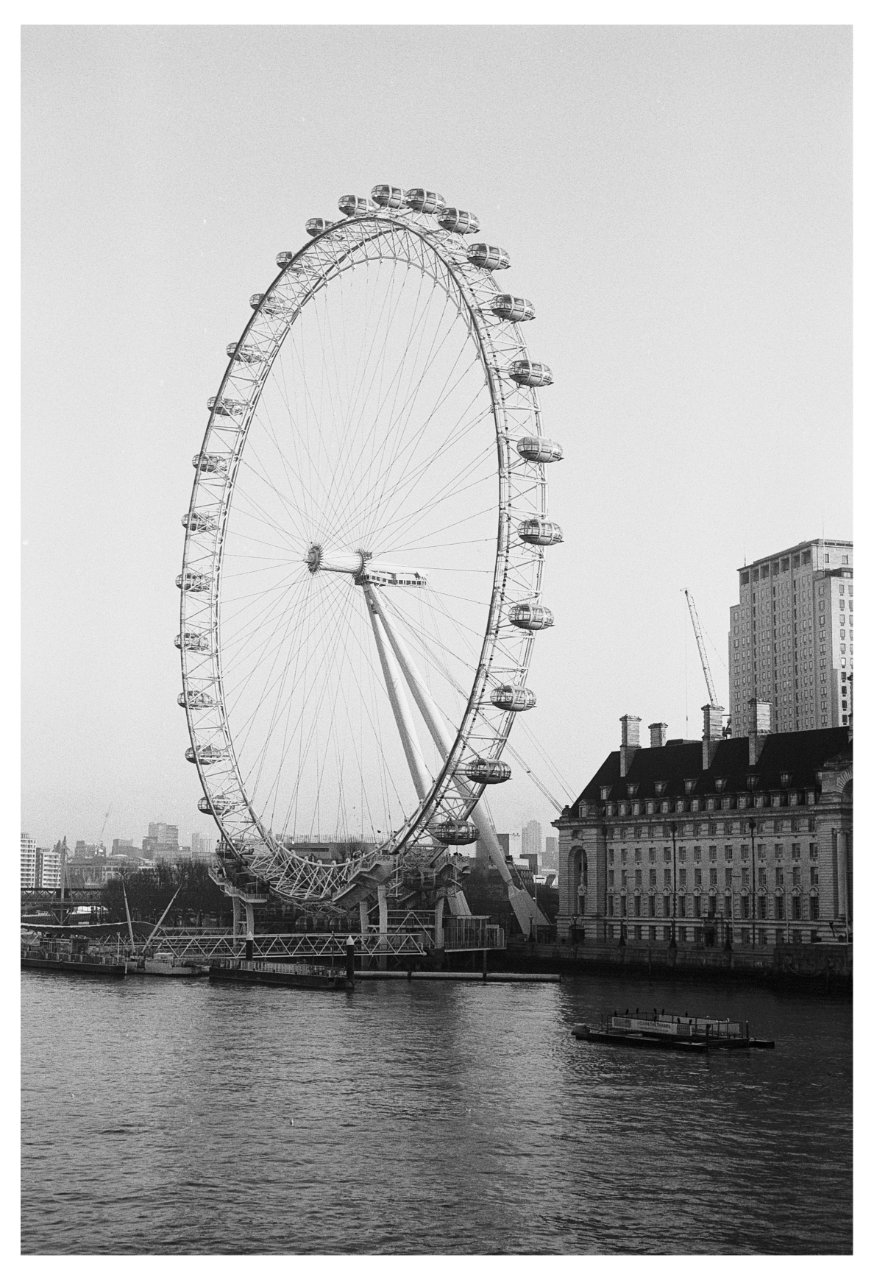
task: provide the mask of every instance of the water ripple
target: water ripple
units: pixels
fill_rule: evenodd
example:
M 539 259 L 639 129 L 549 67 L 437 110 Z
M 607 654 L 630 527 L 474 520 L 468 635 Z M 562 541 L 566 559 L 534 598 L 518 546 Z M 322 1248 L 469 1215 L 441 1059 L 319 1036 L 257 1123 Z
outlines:
M 213 987 L 201 982 L 109 983 L 46 973 L 22 974 L 23 1057 L 22 1248 L 26 1254 L 768 1254 L 847 1253 L 851 1250 L 851 1006 L 769 993 L 642 984 L 630 991 L 617 979 L 574 981 L 556 987 L 362 983 L 353 995 Z M 778 1039 L 775 1052 L 690 1059 L 618 1050 L 574 1041 L 569 1028 L 632 1001 L 641 1006 L 696 1008 L 748 1017 L 756 1030 Z

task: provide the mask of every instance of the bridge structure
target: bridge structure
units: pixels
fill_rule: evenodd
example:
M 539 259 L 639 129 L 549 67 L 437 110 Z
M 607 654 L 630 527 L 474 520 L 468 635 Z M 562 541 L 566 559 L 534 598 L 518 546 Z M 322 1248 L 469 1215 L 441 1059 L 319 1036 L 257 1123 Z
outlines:
M 385 964 L 390 959 L 413 961 L 430 957 L 436 953 L 501 950 L 506 946 L 504 930 L 484 917 L 462 917 L 444 924 L 441 947 L 435 938 L 433 917 L 410 912 L 396 914 L 405 918 L 391 921 L 385 933 L 373 928 L 363 932 L 326 932 L 255 934 L 200 928 L 161 928 L 155 934 L 151 944 L 157 949 L 170 951 L 182 962 L 206 964 L 222 959 L 245 958 L 297 961 L 322 961 L 345 958 L 348 938 L 354 941 L 356 961 L 363 967 L 374 963 Z
M 45 888 L 23 887 L 21 891 L 21 922 L 35 924 L 47 922 L 59 925 L 69 924 L 87 912 L 91 918 L 104 911 L 101 898 L 103 885 L 80 888 Z

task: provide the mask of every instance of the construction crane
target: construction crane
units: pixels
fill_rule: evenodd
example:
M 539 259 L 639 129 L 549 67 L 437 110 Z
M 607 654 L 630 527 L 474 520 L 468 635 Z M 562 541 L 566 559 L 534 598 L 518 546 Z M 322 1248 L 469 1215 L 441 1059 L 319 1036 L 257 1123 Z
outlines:
M 687 588 L 685 593 L 702 666 L 707 687 L 709 703 L 713 705 L 719 705 L 705 648 L 699 620 L 693 598 Z

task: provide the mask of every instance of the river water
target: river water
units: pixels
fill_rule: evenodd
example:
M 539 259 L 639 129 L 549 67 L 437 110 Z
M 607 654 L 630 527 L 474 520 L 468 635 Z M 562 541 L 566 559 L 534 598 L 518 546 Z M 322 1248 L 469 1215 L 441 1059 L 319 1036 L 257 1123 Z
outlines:
M 22 1252 L 29 1254 L 819 1254 L 851 1251 L 851 1010 L 849 1002 L 726 987 L 581 976 L 555 986 L 361 981 L 353 993 L 223 987 L 202 980 L 108 979 L 28 971 L 22 974 Z M 638 1003 L 642 1008 L 746 1018 L 755 1034 L 777 1039 L 776 1050 L 694 1057 L 591 1045 L 572 1038 L 571 1025 Z

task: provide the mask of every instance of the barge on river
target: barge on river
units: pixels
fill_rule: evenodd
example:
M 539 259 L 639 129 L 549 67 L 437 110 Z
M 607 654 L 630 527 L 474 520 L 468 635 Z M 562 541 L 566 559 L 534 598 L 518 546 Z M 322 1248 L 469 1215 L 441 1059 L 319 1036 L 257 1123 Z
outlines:
M 750 1034 L 749 1023 L 709 1017 L 693 1017 L 654 1012 L 651 1016 L 637 1012 L 633 1015 L 614 1015 L 598 1028 L 581 1023 L 573 1028 L 573 1033 L 577 1039 L 629 1047 L 656 1048 L 692 1053 L 707 1053 L 717 1050 L 726 1050 L 774 1047 L 774 1040 L 753 1039 Z
M 210 981 L 339 991 L 348 991 L 354 989 L 354 979 L 348 975 L 344 969 L 302 963 L 288 964 L 251 960 L 219 960 L 210 964 L 209 975 Z
M 125 960 L 117 955 L 88 947 L 84 944 L 76 945 L 80 940 L 67 938 L 51 942 L 23 942 L 21 949 L 21 967 L 25 968 L 84 973 L 107 977 L 125 977 Z

